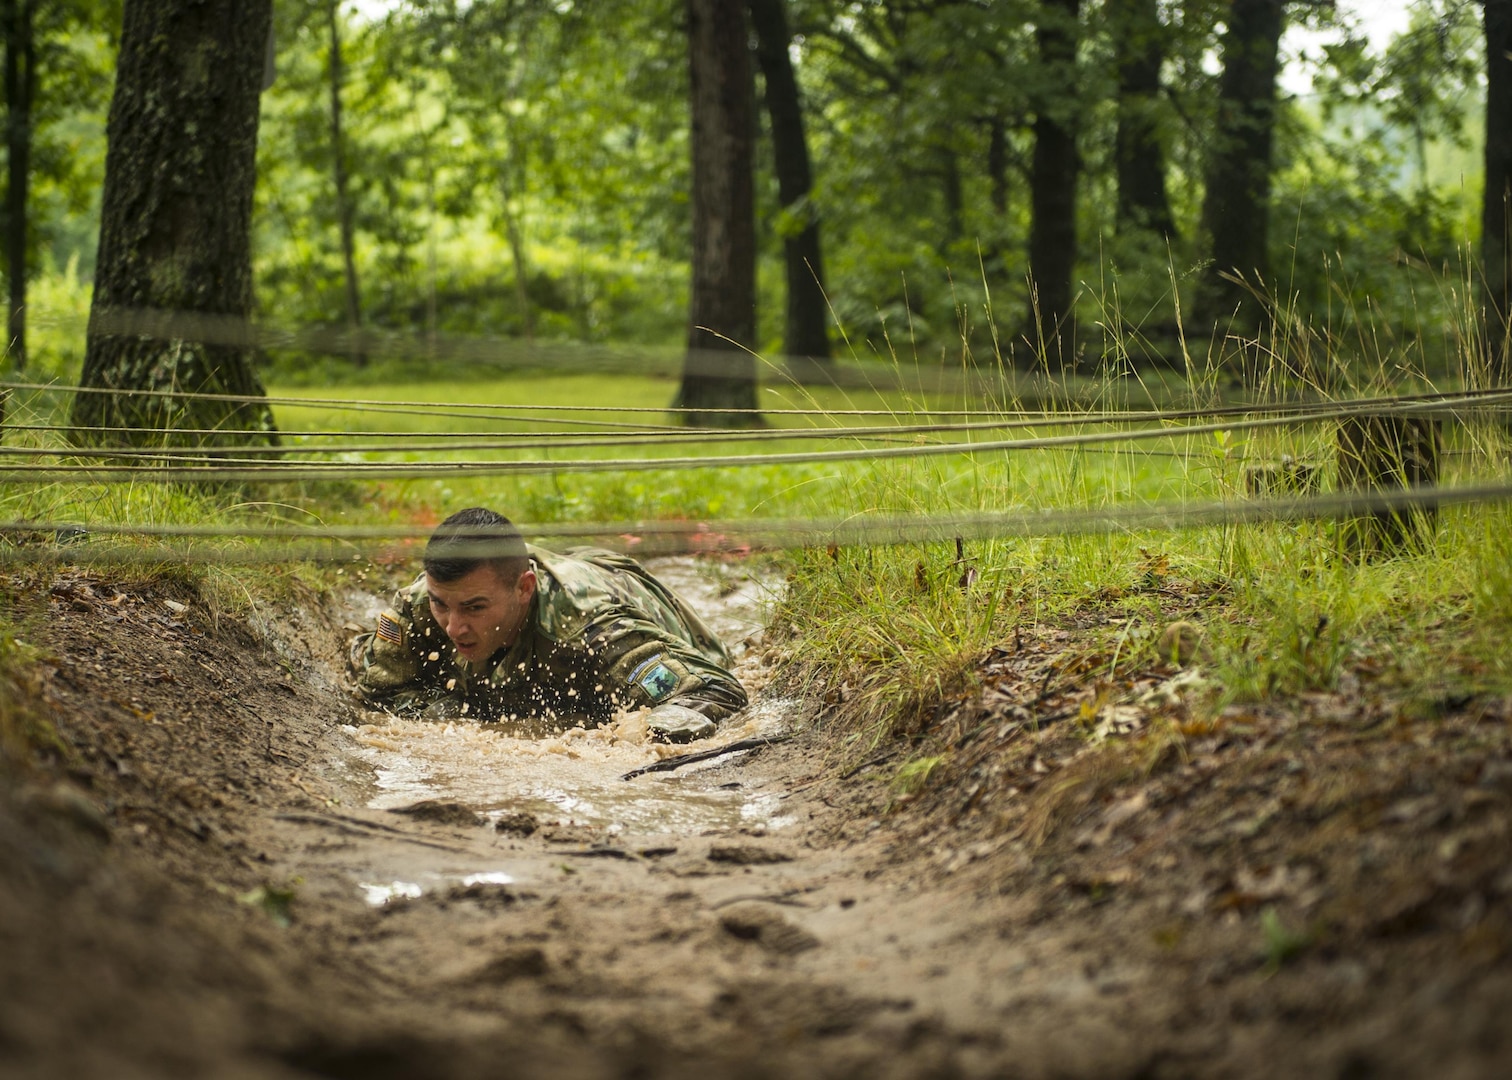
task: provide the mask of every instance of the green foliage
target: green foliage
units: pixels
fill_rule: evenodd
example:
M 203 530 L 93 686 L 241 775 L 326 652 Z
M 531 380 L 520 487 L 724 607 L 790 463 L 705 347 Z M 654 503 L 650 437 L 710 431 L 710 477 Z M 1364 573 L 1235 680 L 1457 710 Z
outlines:
M 27 236 L 28 304 L 35 333 L 28 344 L 30 375 L 48 377 L 77 368 L 76 341 L 59 339 L 50 323 L 75 316 L 81 301 L 87 309 L 87 282 L 94 265 L 105 154 L 104 127 L 111 89 L 121 10 L 120 0 L 61 0 L 33 5 L 34 93 L 31 114 Z M 0 140 L 0 158 L 9 153 L 7 145 Z
M 343 20 L 345 145 L 356 213 L 357 257 L 365 314 L 378 327 L 514 336 L 530 334 L 585 340 L 673 341 L 683 329 L 686 288 L 686 125 L 680 40 L 666 4 L 599 5 L 592 18 L 573 7 L 498 0 L 468 5 L 420 3 L 398 8 L 379 21 Z M 279 81 L 266 97 L 259 167 L 259 301 L 288 321 L 339 323 L 345 314 L 331 167 L 329 49 L 324 1 L 282 9 Z
M 287 929 L 291 924 L 291 909 L 296 896 L 294 885 L 282 886 L 263 884 L 249 891 L 237 895 L 236 899 L 239 903 L 259 910 L 278 927 Z
M 24 620 L 30 613 L 16 610 L 16 598 L 5 596 L 5 611 L 0 612 L 0 768 L 9 771 L 25 771 L 36 753 L 51 753 L 66 758 L 71 750 L 38 706 L 36 676 L 37 651 L 21 639 L 14 623 L 18 619 Z
M 87 324 L 91 293 L 90 284 L 81 277 L 81 256 L 75 252 L 63 266 L 50 268 L 31 283 L 28 294 L 33 313 L 29 323 L 29 365 L 26 376 L 39 382 L 54 381 L 69 385 L 76 384 L 82 369 L 85 341 L 82 330 Z
M 1261 911 L 1260 920 L 1264 956 L 1263 975 L 1270 976 L 1279 971 L 1285 964 L 1299 955 L 1314 943 L 1314 935 L 1305 931 L 1293 931 L 1287 927 L 1274 907 L 1268 906 Z
M 104 167 L 104 124 L 110 96 L 121 13 L 121 0 L 61 0 L 35 5 L 36 79 L 33 122 L 30 234 L 32 263 L 42 267 L 65 266 L 77 258 L 85 276 L 91 274 L 96 251 L 95 237 Z
M 365 322 L 378 329 L 672 345 L 685 335 L 689 236 L 686 50 L 678 1 L 394 0 L 388 5 L 337 6 L 345 64 L 344 133 Z M 1036 0 L 925 5 L 881 1 L 790 0 L 790 19 L 817 183 L 809 202 L 823 229 L 831 308 L 855 355 L 930 365 L 1023 356 L 1028 188 L 1034 109 L 1046 82 L 1034 43 Z M 1478 171 L 1480 49 L 1475 6 L 1455 0 L 1421 0 L 1408 30 L 1378 56 L 1356 34 L 1326 48 L 1311 99 L 1281 101 L 1268 291 L 1305 323 L 1348 310 L 1366 333 L 1384 328 L 1402 342 L 1429 336 L 1454 305 L 1430 276 L 1457 268 L 1478 224 L 1473 177 Z M 1090 350 L 1122 350 L 1122 362 L 1178 361 L 1177 304 L 1186 312 L 1207 251 L 1198 221 L 1213 117 L 1222 0 L 1160 6 L 1165 92 L 1149 107 L 1167 157 L 1177 239 L 1114 228 L 1115 30 L 1109 8 L 1085 4 L 1076 94 L 1053 107 L 1078 114 L 1084 174 L 1080 211 L 1079 317 Z M 255 215 L 258 310 L 278 323 L 345 325 L 345 303 L 333 174 L 327 0 L 293 0 L 275 5 L 278 80 L 264 96 Z M 44 6 L 33 218 L 40 251 L 38 317 L 52 310 L 70 266 L 88 288 L 104 156 L 103 128 L 120 3 L 67 2 Z M 767 345 L 781 336 L 783 219 L 766 139 L 759 142 L 760 330 Z M 41 341 L 33 351 L 46 372 L 71 371 L 73 347 Z M 1327 26 L 1346 21 L 1323 6 L 1292 5 L 1289 18 Z M 312 357 L 278 355 L 286 376 L 311 370 Z M 1189 342 L 1198 356 L 1224 345 Z
M 927 785 L 930 779 L 947 760 L 942 756 L 926 756 L 909 761 L 900 767 L 894 776 L 892 786 L 899 795 L 905 796 L 917 793 Z

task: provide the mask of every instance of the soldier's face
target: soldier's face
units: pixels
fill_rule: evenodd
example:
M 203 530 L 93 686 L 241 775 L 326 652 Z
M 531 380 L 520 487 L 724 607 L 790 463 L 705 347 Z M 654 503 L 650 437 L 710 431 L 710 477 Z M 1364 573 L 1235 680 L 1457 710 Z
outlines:
M 432 616 L 453 643 L 462 658 L 475 663 L 485 661 L 498 650 L 513 644 L 520 632 L 536 587 L 535 573 L 528 569 L 514 582 L 506 582 L 490 564 L 482 564 L 462 578 L 444 584 L 427 575 L 427 588 Z

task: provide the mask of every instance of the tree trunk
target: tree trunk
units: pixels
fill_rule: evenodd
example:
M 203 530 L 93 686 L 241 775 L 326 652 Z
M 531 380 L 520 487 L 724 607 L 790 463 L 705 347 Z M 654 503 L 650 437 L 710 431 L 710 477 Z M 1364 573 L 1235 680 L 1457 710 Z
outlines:
M 1115 151 L 1118 196 L 1117 229 L 1121 234 L 1130 229 L 1148 229 L 1166 237 L 1176 236 L 1166 185 L 1165 152 L 1159 129 L 1157 113 L 1161 91 L 1160 74 L 1164 55 L 1165 31 L 1160 20 L 1156 0 L 1109 0 L 1108 17 L 1117 54 L 1115 63 L 1118 80 L 1117 125 Z
M 1034 148 L 1030 179 L 1032 216 L 1029 249 L 1031 288 L 1028 335 L 1041 362 L 1062 369 L 1074 369 L 1076 362 L 1072 283 L 1076 251 L 1076 192 L 1080 163 L 1075 137 L 1080 113 L 1076 69 L 1080 0 L 1043 0 L 1035 32 L 1040 68 L 1039 86 L 1035 95 Z
M 272 0 L 127 0 L 107 134 L 107 153 L 95 287 L 81 388 L 107 392 L 79 393 L 72 408 L 73 438 L 81 444 L 117 443 L 127 445 L 222 441 L 215 437 L 167 437 L 149 432 L 111 433 L 99 428 L 202 428 L 276 436 L 250 346 L 205 344 L 172 335 L 188 316 L 248 319 L 252 305 L 250 238 L 259 102 Z M 164 329 L 148 335 L 139 312 L 157 312 Z M 250 400 L 218 401 L 195 398 L 191 394 L 233 394 Z M 137 329 L 121 328 L 122 320 L 136 321 Z
M 818 216 L 811 203 L 812 175 L 800 95 L 789 52 L 791 37 L 785 11 L 786 0 L 747 0 L 756 42 L 756 53 L 765 86 L 765 103 L 771 126 L 775 173 L 778 180 L 779 198 L 785 217 L 783 234 L 786 281 L 786 311 L 784 346 L 791 373 L 801 381 L 831 381 L 828 302 L 825 291 Z
M 510 190 L 505 182 L 501 187 L 502 211 L 505 227 L 507 242 L 511 252 L 517 306 L 520 310 L 524 337 L 528 340 L 534 339 L 534 317 L 528 290 L 528 270 L 524 248 L 523 236 L 516 216 L 510 206 Z
M 994 116 L 989 123 L 989 137 L 987 155 L 987 169 L 990 183 L 989 200 L 995 215 L 1000 219 L 1008 213 L 1008 189 L 1007 166 L 1008 151 L 1006 126 L 1002 116 Z
M 360 346 L 360 335 L 362 324 L 359 283 L 355 264 L 353 210 L 349 192 L 342 124 L 342 89 L 344 77 L 338 14 L 339 0 L 328 0 L 329 62 L 330 125 L 334 183 L 344 274 L 347 327 L 356 366 L 365 366 L 367 358 Z
M 945 227 L 940 253 L 943 262 L 949 263 L 952 248 L 961 240 L 965 231 L 965 199 L 963 179 L 958 155 L 953 147 L 943 146 L 939 149 L 941 192 L 945 213 Z
M 755 317 L 756 253 L 753 168 L 754 90 L 745 19 L 745 0 L 687 0 L 690 63 L 692 183 L 692 271 L 688 348 L 681 385 L 674 406 L 691 410 L 682 417 L 689 426 L 748 426 L 761 423 L 756 414 Z
M 1509 242 L 1512 223 L 1508 205 L 1512 198 L 1512 0 L 1484 0 L 1484 23 L 1488 58 L 1486 115 L 1485 170 L 1482 228 L 1483 296 L 1486 313 L 1487 358 L 1489 374 L 1493 382 L 1504 385 L 1512 380 L 1512 268 L 1512 246 Z
M 986 167 L 989 183 L 989 201 L 993 214 L 993 228 L 982 238 L 981 259 L 985 283 L 993 289 L 1001 282 L 1005 269 L 1005 256 L 1002 238 L 1007 227 L 1008 201 L 1008 144 L 1006 123 L 1001 115 L 994 115 L 987 123 L 988 142 L 986 160 Z
M 1223 70 L 1203 208 L 1203 225 L 1211 240 L 1212 259 L 1199 284 L 1197 316 L 1201 323 L 1233 328 L 1243 333 L 1257 333 L 1265 319 L 1264 305 L 1244 286 L 1228 278 L 1241 278 L 1252 288 L 1266 288 L 1269 278 L 1267 243 L 1279 41 L 1283 30 L 1285 0 L 1233 0 L 1223 44 Z
M 33 0 L 5 0 L 3 11 L 5 35 L 4 87 L 7 106 L 7 125 L 8 181 L 6 203 L 5 242 L 6 272 L 9 293 L 7 351 L 17 372 L 24 370 L 27 360 L 26 331 L 29 177 L 32 136 L 32 104 L 35 88 L 35 47 L 33 31 Z
M 1438 484 L 1442 454 L 1441 422 L 1430 417 L 1362 415 L 1341 419 L 1337 435 L 1338 484 L 1340 491 L 1389 494 L 1402 489 L 1431 488 Z M 1380 510 L 1341 519 L 1340 535 L 1342 552 L 1350 558 L 1365 559 L 1421 551 L 1430 546 L 1437 528 L 1437 509 L 1429 506 L 1410 509 Z

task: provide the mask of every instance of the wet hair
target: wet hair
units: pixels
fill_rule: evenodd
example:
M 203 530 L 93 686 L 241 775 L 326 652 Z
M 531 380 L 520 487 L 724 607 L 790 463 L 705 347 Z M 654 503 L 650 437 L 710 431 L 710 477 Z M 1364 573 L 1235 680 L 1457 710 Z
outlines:
M 504 583 L 513 584 L 531 564 L 522 534 L 508 518 L 484 507 L 472 507 L 453 514 L 438 526 L 427 543 L 423 560 L 425 572 L 438 582 L 449 583 L 460 579 L 483 565 L 491 565 Z

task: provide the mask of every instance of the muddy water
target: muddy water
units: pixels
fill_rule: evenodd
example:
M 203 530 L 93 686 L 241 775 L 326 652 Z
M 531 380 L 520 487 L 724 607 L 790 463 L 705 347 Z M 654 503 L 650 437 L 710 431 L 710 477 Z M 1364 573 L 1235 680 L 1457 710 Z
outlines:
M 491 817 L 527 812 L 543 824 L 588 826 L 613 837 L 622 834 L 688 834 L 741 827 L 780 828 L 778 792 L 755 792 L 705 781 L 698 765 L 624 781 L 623 774 L 668 756 L 782 731 L 794 714 L 794 703 L 760 696 L 767 677 L 757 647 L 776 585 L 770 578 L 686 559 L 649 560 L 651 570 L 687 600 L 730 647 L 738 675 L 754 700 L 753 706 L 724 723 L 715 737 L 690 747 L 670 747 L 649 741 L 643 711 L 632 712 L 596 729 L 575 728 L 549 737 L 528 737 L 508 725 L 408 720 L 374 714 L 372 722 L 348 728 L 352 748 L 340 771 L 370 775 L 367 807 L 389 811 L 425 800 L 455 801 Z

